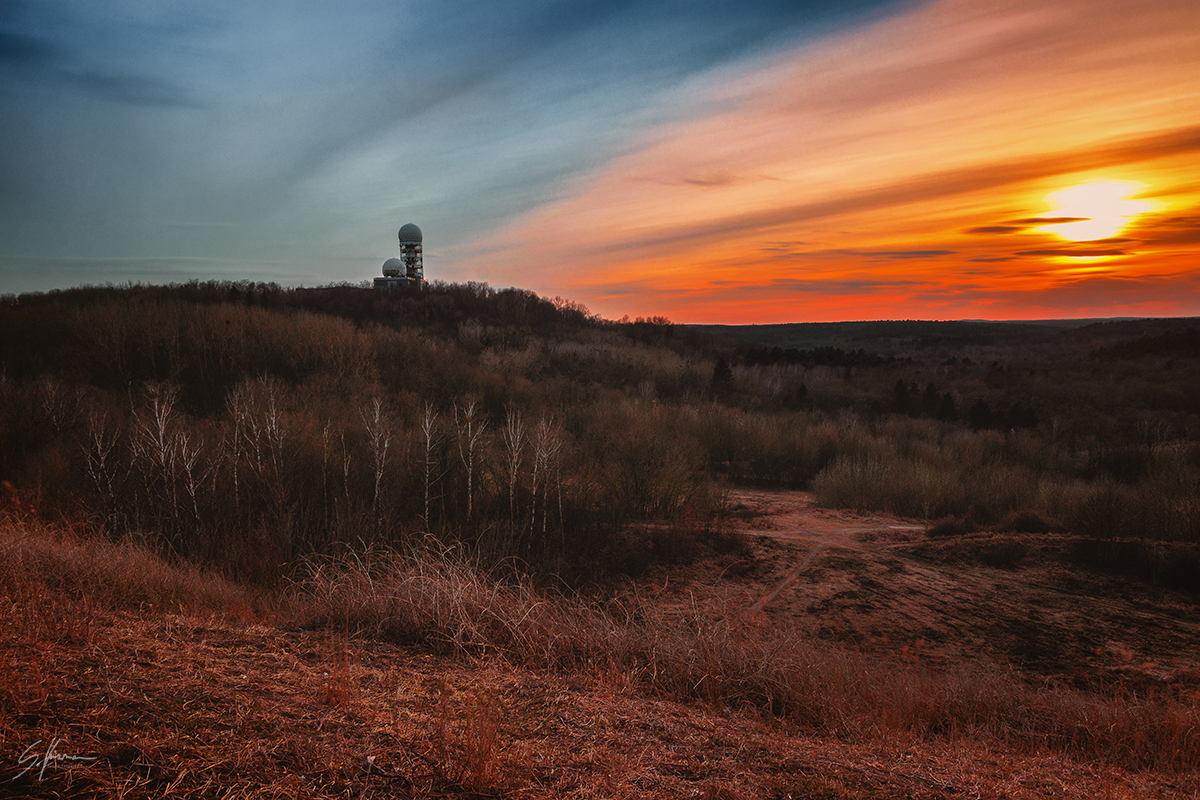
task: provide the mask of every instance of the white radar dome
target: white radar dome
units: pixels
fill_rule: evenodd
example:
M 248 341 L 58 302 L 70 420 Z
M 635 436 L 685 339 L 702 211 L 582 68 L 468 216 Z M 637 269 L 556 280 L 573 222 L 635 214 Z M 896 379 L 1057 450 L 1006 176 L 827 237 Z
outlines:
M 421 243 L 423 238 L 423 234 L 418 226 L 412 223 L 404 224 L 400 229 L 398 236 L 400 243 Z

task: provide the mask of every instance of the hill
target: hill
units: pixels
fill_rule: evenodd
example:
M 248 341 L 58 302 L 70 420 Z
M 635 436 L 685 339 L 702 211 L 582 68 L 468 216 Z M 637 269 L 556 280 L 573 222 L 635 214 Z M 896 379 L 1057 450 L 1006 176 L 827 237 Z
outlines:
M 492 579 L 446 552 L 314 562 L 307 579 L 281 595 L 249 591 L 213 575 L 173 566 L 134 544 L 111 545 L 61 529 L 9 520 L 0 526 L 0 586 L 14 610 L 0 622 L 0 650 L 9 669 L 0 699 L 0 797 L 400 796 L 419 798 L 699 797 L 720 798 L 1080 798 L 1191 797 L 1198 788 L 1195 694 L 1200 675 L 1193 647 L 1196 604 L 1177 594 L 1101 599 L 1117 585 L 1072 582 L 1073 571 L 1031 558 L 1023 566 L 983 567 L 944 559 L 987 552 L 968 542 L 931 558 L 920 550 L 920 527 L 896 519 L 817 513 L 804 498 L 755 491 L 737 498 L 749 547 L 737 556 L 703 559 L 686 569 L 661 571 L 606 598 L 571 598 Z M 1004 585 L 1000 614 L 1052 609 L 1067 648 L 1081 634 L 1101 644 L 1082 661 L 1016 671 L 974 639 L 996 621 L 977 611 Z M 925 588 L 898 605 L 896 591 L 925 584 Z M 999 625 L 1016 644 L 1035 640 Z
M 961 517 L 971 526 L 996 526 L 1023 514 L 1098 537 L 1198 540 L 1200 517 L 1189 499 L 1200 457 L 1200 356 L 1186 346 L 1198 327 L 1190 320 L 1119 321 L 1084 325 L 890 322 L 762 327 L 764 345 L 658 320 L 605 321 L 570 302 L 472 284 L 388 292 L 345 286 L 285 290 L 273 285 L 194 283 L 167 287 L 98 287 L 8 298 L 0 307 L 0 479 L 48 520 L 89 521 L 114 535 L 150 535 L 162 551 L 267 584 L 285 576 L 294 560 L 361 542 L 400 546 L 431 533 L 497 562 L 512 558 L 559 576 L 620 575 L 709 546 L 723 482 L 817 489 L 824 502 L 927 518 Z M 629 536 L 630 523 L 649 519 L 700 532 L 657 541 Z
M 177 286 L 90 287 L 0 301 L 0 586 L 6 683 L 0 696 L 1 791 L 24 796 L 331 796 L 397 793 L 420 797 L 702 796 L 711 797 L 1184 797 L 1198 789 L 1194 623 L 1200 572 L 1200 371 L 1194 319 L 1032 324 L 890 322 L 790 327 L 760 340 L 658 320 L 606 321 L 567 301 L 469 283 L 386 293 L 349 285 L 296 290 L 261 284 L 195 283 Z

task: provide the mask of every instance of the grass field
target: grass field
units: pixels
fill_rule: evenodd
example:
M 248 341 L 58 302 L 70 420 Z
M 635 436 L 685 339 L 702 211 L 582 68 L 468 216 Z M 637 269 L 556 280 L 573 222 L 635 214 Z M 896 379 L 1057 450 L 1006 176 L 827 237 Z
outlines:
M 743 547 L 677 569 L 655 571 L 609 595 L 565 596 L 523 581 L 494 579 L 442 549 L 402 557 L 380 553 L 312 563 L 306 578 L 276 592 L 253 591 L 194 569 L 171 566 L 137 545 L 105 543 L 70 530 L 11 520 L 2 527 L 5 683 L 0 693 L 0 797 L 697 797 L 720 798 L 1192 797 L 1200 787 L 1200 722 L 1193 605 L 1184 594 L 1107 600 L 1108 618 L 1085 605 L 1093 585 L 1064 585 L 1043 559 L 991 568 L 978 562 L 979 542 L 962 541 L 956 558 L 906 520 L 818 510 L 796 493 L 748 492 L 733 498 Z M 1101 646 L 1069 673 L 1063 663 L 1021 662 L 1019 641 L 980 643 L 1026 603 L 1040 602 L 1065 624 L 1044 634 L 1065 640 L 1072 596 Z M 1003 590 L 989 608 L 974 594 L 989 584 Z M 924 627 L 900 623 L 923 615 Z

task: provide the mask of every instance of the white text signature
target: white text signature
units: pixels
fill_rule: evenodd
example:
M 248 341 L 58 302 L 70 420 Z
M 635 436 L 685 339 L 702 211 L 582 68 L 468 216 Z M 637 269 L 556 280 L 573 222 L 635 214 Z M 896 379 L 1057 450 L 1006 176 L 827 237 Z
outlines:
M 39 754 L 38 749 L 44 740 L 39 740 L 26 748 L 18 760 L 18 766 L 24 767 L 13 779 L 19 778 L 37 768 L 37 780 L 42 780 L 47 769 L 53 766 L 57 766 L 64 762 L 88 762 L 97 760 L 97 756 L 76 756 L 57 753 L 57 747 L 62 740 L 58 738 L 54 738 L 44 752 Z

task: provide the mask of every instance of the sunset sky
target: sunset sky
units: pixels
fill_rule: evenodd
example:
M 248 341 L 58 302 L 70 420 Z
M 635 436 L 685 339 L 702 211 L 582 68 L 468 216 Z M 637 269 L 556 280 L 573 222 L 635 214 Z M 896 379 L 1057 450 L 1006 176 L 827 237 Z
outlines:
M 678 322 L 744 323 L 879 319 L 1004 319 L 1200 315 L 1200 4 L 1193 0 L 948 0 L 936 2 L 716 1 L 290 2 L 6 0 L 0 14 L 0 293 L 36 291 L 86 284 L 250 279 L 309 285 L 370 280 L 397 251 L 395 230 L 408 221 L 423 228 L 427 278 L 517 286 L 581 302 L 604 317 L 661 315 Z

